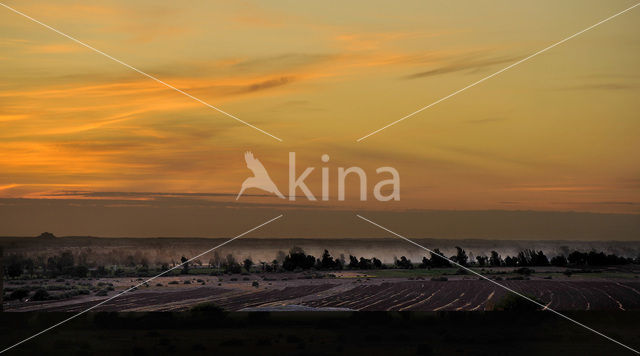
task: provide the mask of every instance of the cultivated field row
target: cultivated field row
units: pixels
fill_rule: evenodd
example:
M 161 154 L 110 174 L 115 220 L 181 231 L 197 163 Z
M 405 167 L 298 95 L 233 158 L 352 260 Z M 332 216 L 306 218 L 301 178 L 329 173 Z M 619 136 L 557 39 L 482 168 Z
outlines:
M 378 311 L 473 311 L 492 310 L 508 294 L 505 290 L 487 281 L 472 279 L 461 279 L 445 281 L 417 280 L 407 280 L 396 278 L 354 280 L 349 278 L 321 279 L 296 279 L 272 281 L 267 283 L 261 281 L 260 286 L 252 286 L 252 281 L 227 282 L 216 286 L 216 280 L 207 280 L 199 284 L 168 284 L 177 277 L 164 277 L 157 280 L 158 284 L 127 293 L 95 309 L 97 311 L 182 311 L 199 304 L 209 302 L 230 311 L 236 311 L 248 308 L 293 308 L 300 306 L 311 308 L 339 308 L 349 310 Z M 606 310 L 615 311 L 640 310 L 640 282 L 625 280 L 540 280 L 506 280 L 499 282 L 521 293 L 535 298 L 548 307 L 558 310 Z M 118 288 L 107 296 L 80 296 L 65 300 L 29 301 L 15 301 L 5 304 L 5 311 L 58 311 L 79 312 L 117 293 Z M 179 277 L 186 281 L 188 277 Z M 124 289 L 124 285 L 117 287 Z

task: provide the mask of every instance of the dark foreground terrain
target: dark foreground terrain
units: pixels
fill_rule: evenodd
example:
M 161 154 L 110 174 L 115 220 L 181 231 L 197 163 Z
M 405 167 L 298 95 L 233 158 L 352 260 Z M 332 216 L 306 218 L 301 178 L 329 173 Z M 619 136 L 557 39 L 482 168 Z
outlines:
M 17 347 L 6 354 L 57 355 L 196 355 L 200 354 L 245 355 L 417 355 L 531 355 L 551 354 L 574 355 L 594 355 L 633 354 L 623 348 L 549 312 L 539 311 L 493 312 L 293 312 L 286 313 L 248 312 L 226 313 L 217 308 L 205 306 L 182 312 L 152 312 L 122 313 L 108 312 L 88 313 Z M 640 312 L 574 312 L 568 315 L 634 348 L 640 347 Z M 0 313 L 0 343 L 4 348 L 73 314 L 56 312 Z
M 407 270 L 378 271 L 356 271 L 300 273 L 279 273 L 212 276 L 208 275 L 179 275 L 157 278 L 95 309 L 95 311 L 139 312 L 146 311 L 184 311 L 202 303 L 211 303 L 227 311 L 322 310 L 373 311 L 495 311 L 508 294 L 506 290 L 495 284 L 472 275 L 442 274 L 454 272 Z M 503 270 L 504 274 L 489 275 L 497 283 L 534 298 L 547 307 L 561 311 L 640 311 L 640 282 L 636 273 L 608 272 L 578 274 L 568 277 L 550 266 L 546 271 L 541 271 L 525 277 Z M 142 283 L 143 278 L 120 277 L 116 278 L 49 279 L 13 280 L 7 282 L 4 310 L 10 312 L 48 311 L 53 312 L 79 312 L 120 293 L 131 286 Z M 21 298 L 12 296 L 22 291 Z

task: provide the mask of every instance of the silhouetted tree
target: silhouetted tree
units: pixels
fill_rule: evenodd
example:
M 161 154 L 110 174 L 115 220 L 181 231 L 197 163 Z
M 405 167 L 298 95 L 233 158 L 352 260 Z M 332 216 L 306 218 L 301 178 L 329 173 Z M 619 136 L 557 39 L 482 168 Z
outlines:
M 536 255 L 536 257 L 534 263 L 535 266 L 548 266 L 551 264 L 550 263 L 546 255 L 540 249 Z
M 570 264 L 577 265 L 586 265 L 587 259 L 587 254 L 578 251 L 574 251 L 568 255 L 567 259 Z
M 370 259 L 367 259 L 363 257 L 362 257 L 359 259 L 358 266 L 360 269 L 372 269 L 373 267 L 373 265 Z
M 431 262 L 427 257 L 423 257 L 422 260 L 421 265 L 420 263 L 419 268 L 429 268 L 431 266 Z
M 504 260 L 505 266 L 509 267 L 513 267 L 517 266 L 518 259 L 507 256 Z
M 286 270 L 292 271 L 298 268 L 303 269 L 308 269 L 313 267 L 316 261 L 315 257 L 311 255 L 306 255 L 304 251 L 298 247 L 293 247 L 285 258 L 283 264 L 283 268 Z
M 181 257 L 182 269 L 183 267 L 182 272 L 184 274 L 188 274 L 189 272 L 189 264 L 187 261 L 189 260 L 184 256 Z
M 563 255 L 559 255 L 552 258 L 550 264 L 557 267 L 563 267 L 567 266 L 567 260 L 565 256 Z
M 249 272 L 251 271 L 251 267 L 252 267 L 254 263 L 253 262 L 250 258 L 248 258 L 244 260 L 243 263 L 244 268 Z
M 465 251 L 465 250 L 460 247 L 457 246 L 455 247 L 457 251 L 456 255 L 451 257 L 450 259 L 455 262 L 463 266 L 468 266 L 468 257 Z
M 602 252 L 591 251 L 587 253 L 585 252 L 573 251 L 567 258 L 569 264 L 576 265 L 605 266 L 603 265 L 625 265 L 623 264 L 633 263 L 633 258 L 626 258 L 621 256 L 617 256 L 613 254 L 606 255 Z
M 491 255 L 489 259 L 489 262 L 490 266 L 498 267 L 502 265 L 503 263 L 501 256 L 495 251 L 491 251 Z
M 352 269 L 357 269 L 359 265 L 358 260 L 355 256 L 351 255 L 349 255 L 349 259 L 350 261 L 348 267 Z
M 404 256 L 400 256 L 402 257 L 398 260 L 396 258 L 395 264 L 398 268 L 407 269 L 412 269 L 413 267 L 413 265 L 411 261 Z
M 535 252 L 532 250 L 526 249 L 524 250 L 519 252 L 516 258 L 517 260 L 517 265 L 522 266 L 531 266 L 532 264 L 532 255 L 535 255 Z
M 336 262 L 327 250 L 325 249 L 320 261 L 321 268 L 326 269 L 334 269 L 338 266 L 336 266 Z
M 222 261 L 218 251 L 214 251 L 214 253 L 212 257 L 209 261 L 210 268 L 211 267 L 219 268 L 221 264 Z
M 437 248 L 433 250 L 433 253 L 431 253 L 431 266 L 435 268 L 442 267 L 450 267 L 451 265 L 449 261 L 445 258 L 440 256 L 444 256 L 444 254 Z
M 237 262 L 235 258 L 232 254 L 228 254 L 223 262 L 222 266 L 226 272 L 231 273 L 240 273 L 241 271 L 241 265 Z
M 476 256 L 476 261 L 477 259 L 478 266 L 483 267 L 487 265 L 488 257 L 486 256 Z
M 518 253 L 517 260 L 517 266 L 549 266 L 550 264 L 548 259 L 545 254 L 541 251 L 536 252 L 535 250 L 530 249 L 526 249 Z

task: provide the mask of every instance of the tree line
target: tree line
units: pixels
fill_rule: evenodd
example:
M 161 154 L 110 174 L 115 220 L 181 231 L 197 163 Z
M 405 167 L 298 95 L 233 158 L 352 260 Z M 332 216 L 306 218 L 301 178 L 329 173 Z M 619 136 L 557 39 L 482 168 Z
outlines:
M 549 258 L 541 250 L 525 249 L 512 256 L 503 257 L 496 251 L 491 251 L 488 256 L 478 255 L 472 260 L 463 248 L 456 246 L 456 253 L 448 258 L 436 247 L 428 256 L 424 256 L 419 263 L 415 263 L 405 256 L 394 258 L 393 264 L 386 264 L 376 257 L 357 257 L 352 255 L 335 258 L 326 248 L 319 258 L 307 253 L 300 247 L 293 247 L 287 255 L 280 251 L 273 261 L 255 263 L 249 258 L 239 262 L 231 253 L 222 258 L 216 253 L 207 267 L 200 261 L 187 262 L 188 258 L 184 256 L 180 259 L 182 265 L 179 271 L 184 274 L 189 274 L 192 269 L 208 268 L 229 273 L 258 272 L 277 272 L 316 269 L 314 270 L 342 270 L 347 269 L 362 270 L 392 268 L 403 269 L 456 267 L 450 261 L 469 267 L 518 267 L 551 266 L 563 267 L 574 266 L 603 266 L 633 264 L 640 264 L 640 255 L 636 259 L 593 251 L 586 252 L 574 251 L 567 255 L 561 254 Z M 137 274 L 150 273 L 148 261 L 144 260 L 138 264 L 128 263 L 124 266 L 106 266 L 89 264 L 84 256 L 76 256 L 69 250 L 45 259 L 39 255 L 36 259 L 18 254 L 10 254 L 6 256 L 3 266 L 3 273 L 12 279 L 24 275 L 54 277 L 63 275 L 80 278 L 91 277 L 124 276 L 127 272 L 122 267 L 132 267 Z M 157 266 L 159 270 L 166 270 L 170 268 L 168 263 L 162 263 Z M 173 267 L 179 264 L 175 261 Z

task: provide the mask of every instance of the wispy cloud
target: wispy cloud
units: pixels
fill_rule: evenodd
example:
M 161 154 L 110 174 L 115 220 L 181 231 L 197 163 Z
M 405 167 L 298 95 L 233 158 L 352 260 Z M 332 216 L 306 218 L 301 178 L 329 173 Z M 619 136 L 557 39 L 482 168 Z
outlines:
M 467 57 L 453 61 L 453 63 L 436 68 L 411 74 L 403 77 L 403 79 L 419 79 L 439 75 L 464 71 L 474 72 L 479 70 L 499 64 L 510 63 L 517 61 L 519 57 L 506 57 L 482 58 L 467 56 Z
M 258 91 L 270 89 L 286 85 L 294 82 L 295 78 L 291 76 L 285 76 L 281 77 L 267 80 L 250 85 L 246 88 L 246 92 L 250 93 Z

